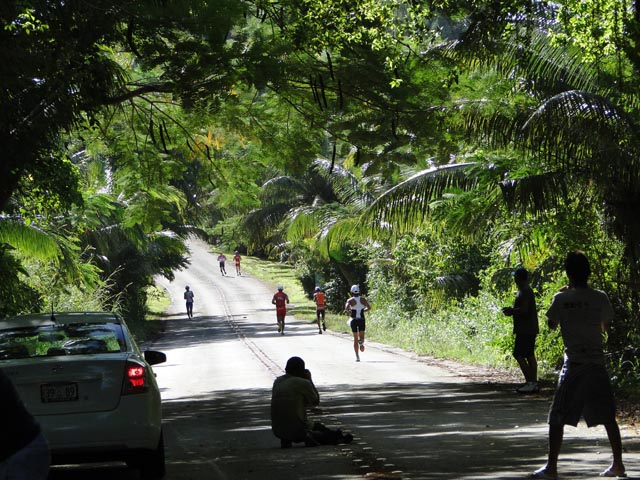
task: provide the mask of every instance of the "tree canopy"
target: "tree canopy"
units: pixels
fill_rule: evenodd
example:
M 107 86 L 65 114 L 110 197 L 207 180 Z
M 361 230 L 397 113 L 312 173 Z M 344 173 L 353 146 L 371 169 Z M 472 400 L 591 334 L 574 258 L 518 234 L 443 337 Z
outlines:
M 309 289 L 318 278 L 330 278 L 337 292 L 354 281 L 391 286 L 407 311 L 488 292 L 500 296 L 508 288 L 501 276 L 516 264 L 526 265 L 544 284 L 557 285 L 561 251 L 584 247 L 596 256 L 598 281 L 615 292 L 619 314 L 627 320 L 617 338 L 620 346 L 639 333 L 632 319 L 640 312 L 640 225 L 635 214 L 640 205 L 639 122 L 640 15 L 637 3 L 618 0 L 547 2 L 324 0 L 92 0 L 6 0 L 0 6 L 0 142 L 3 148 L 0 166 L 0 272 L 41 306 L 49 296 L 29 275 L 29 269 L 45 264 L 60 292 L 68 285 L 101 295 L 104 306 L 121 305 L 142 317 L 146 290 L 156 274 L 168 276 L 187 263 L 183 239 L 195 233 L 226 248 L 287 260 L 296 265 Z M 2 294 L 2 312 L 14 314 L 20 303 L 9 287 Z

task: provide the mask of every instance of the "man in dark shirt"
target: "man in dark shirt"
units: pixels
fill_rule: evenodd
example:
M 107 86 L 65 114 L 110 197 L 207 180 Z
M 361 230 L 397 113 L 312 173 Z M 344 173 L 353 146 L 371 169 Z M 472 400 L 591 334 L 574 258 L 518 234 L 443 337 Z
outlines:
M 526 383 L 517 389 L 517 393 L 534 393 L 539 391 L 539 386 L 537 380 L 537 363 L 535 355 L 535 342 L 539 329 L 536 302 L 534 293 L 529 284 L 529 275 L 527 269 L 519 268 L 514 271 L 514 281 L 518 289 L 513 307 L 506 307 L 502 309 L 505 315 L 513 317 L 515 340 L 513 354 L 525 378 Z
M 50 455 L 47 443 L 36 420 L 26 409 L 9 377 L 0 368 L 0 423 L 2 430 L 0 437 L 0 479 L 9 478 L 19 480 L 47 480 L 50 462 Z

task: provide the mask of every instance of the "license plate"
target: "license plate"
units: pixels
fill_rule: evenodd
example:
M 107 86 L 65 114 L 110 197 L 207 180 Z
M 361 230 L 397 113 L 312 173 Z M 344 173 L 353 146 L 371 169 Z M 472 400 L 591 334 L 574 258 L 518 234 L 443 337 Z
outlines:
M 58 383 L 56 384 L 45 384 L 41 385 L 41 399 L 43 403 L 63 402 L 72 401 L 78 401 L 78 390 L 77 383 Z

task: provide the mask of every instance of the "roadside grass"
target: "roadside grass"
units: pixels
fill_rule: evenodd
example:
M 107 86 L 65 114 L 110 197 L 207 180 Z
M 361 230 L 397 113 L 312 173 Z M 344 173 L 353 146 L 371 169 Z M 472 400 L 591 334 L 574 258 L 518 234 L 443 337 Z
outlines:
M 315 321 L 315 305 L 312 299 L 307 296 L 304 291 L 301 284 L 296 277 L 294 268 L 289 265 L 281 263 L 259 259 L 255 257 L 243 256 L 241 266 L 242 270 L 272 286 L 272 289 L 275 294 L 278 285 L 282 285 L 290 300 L 290 310 L 292 315 L 301 320 L 306 319 L 310 321 Z
M 147 312 L 145 317 L 145 321 L 140 324 L 130 325 L 130 328 L 136 340 L 143 341 L 152 337 L 162 331 L 164 324 L 160 321 L 156 321 L 162 319 L 171 302 L 170 298 L 165 290 L 154 285 L 146 288 L 147 298 Z
M 152 319 L 161 316 L 167 309 L 170 305 L 171 301 L 165 290 L 156 286 L 151 286 L 147 288 L 147 308 L 148 312 L 147 319 Z

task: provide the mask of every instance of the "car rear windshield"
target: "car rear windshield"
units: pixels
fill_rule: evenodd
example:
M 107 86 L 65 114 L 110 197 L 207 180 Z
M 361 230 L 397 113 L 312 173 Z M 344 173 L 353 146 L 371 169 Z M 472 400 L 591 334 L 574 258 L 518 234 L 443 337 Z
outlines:
M 75 323 L 68 324 L 33 326 L 0 330 L 0 360 L 20 358 L 85 354 L 114 353 L 126 350 L 123 331 L 121 325 L 114 323 Z

